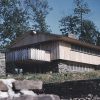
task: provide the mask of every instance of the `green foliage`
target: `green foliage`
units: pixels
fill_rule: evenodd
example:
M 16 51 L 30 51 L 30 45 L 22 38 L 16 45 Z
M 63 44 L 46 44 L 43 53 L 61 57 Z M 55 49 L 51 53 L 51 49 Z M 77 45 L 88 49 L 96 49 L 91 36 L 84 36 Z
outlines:
M 89 10 L 87 2 L 84 2 L 84 0 L 74 0 L 75 8 L 74 9 L 74 13 L 78 15 L 80 17 L 82 17 L 84 15 L 89 13 L 90 12 L 90 8 Z M 80 19 L 81 19 L 82 18 L 80 18 Z
M 96 41 L 95 41 L 97 46 L 100 46 L 100 32 L 98 30 L 96 33 Z
M 0 3 L 0 46 L 3 47 L 10 43 L 11 42 L 17 37 L 18 37 L 22 34 L 27 31 L 31 28 L 37 31 L 37 30 L 42 32 L 46 32 L 49 31 L 49 27 L 46 23 L 46 17 L 49 13 L 49 12 L 51 9 L 48 4 L 47 0 L 1 0 Z
M 70 15 L 62 17 L 60 21 L 59 20 L 60 24 L 60 32 L 61 30 L 62 34 L 66 35 L 71 34 L 77 35 L 75 36 L 80 38 L 78 39 L 81 40 L 83 42 L 94 44 L 100 46 L 100 33 L 97 29 L 94 23 L 90 20 L 84 18 L 84 16 L 90 12 L 90 8 L 89 10 L 88 5 L 84 0 L 74 0 L 74 5 L 75 3 L 74 8 L 74 15 Z
M 96 40 L 97 40 L 96 36 L 98 33 L 97 29 L 96 31 L 96 26 L 95 25 L 92 21 L 88 20 L 83 20 L 82 25 L 83 23 L 83 28 L 82 32 L 79 37 L 80 40 L 84 42 L 95 44 L 96 44 L 95 41 Z
M 82 17 L 90 12 L 90 8 L 89 10 L 88 5 L 84 0 L 74 0 L 75 6 L 74 11 L 75 15 L 79 17 L 80 22 L 80 26 L 79 30 L 80 28 L 80 33 L 83 34 L 83 20 L 84 18 Z
M 74 35 L 78 34 L 78 30 L 79 18 L 76 16 L 75 16 L 69 15 L 71 16 L 66 16 L 62 18 L 59 22 L 60 22 L 60 30 L 62 33 L 63 34 L 67 35 L 71 33 L 72 34 L 76 34 Z
M 76 72 L 70 73 L 72 72 L 62 73 L 55 73 L 49 74 L 51 73 L 43 74 L 32 74 L 28 73 L 23 75 L 21 74 L 16 74 L 10 75 L 6 78 L 15 78 L 17 80 L 25 80 L 23 79 L 32 80 L 41 80 L 45 83 L 53 83 L 58 82 L 58 83 L 66 81 L 78 80 L 82 80 L 95 79 L 100 78 L 100 71 L 93 71 L 91 72 L 82 72 L 84 73 L 80 72 L 82 73 L 78 72 Z M 5 78 L 7 77 L 2 77 Z
M 46 23 L 46 17 L 52 9 L 52 8 L 49 7 L 48 2 L 47 0 L 27 0 L 26 5 L 27 3 L 29 15 L 31 12 L 31 16 L 29 16 L 32 22 L 31 21 L 32 25 L 32 28 L 35 30 L 42 32 L 48 32 L 49 31 L 49 27 Z
M 74 34 L 79 36 L 83 29 L 82 30 L 83 26 L 82 23 L 83 23 L 82 19 L 83 21 L 83 15 L 87 14 L 91 11 L 90 10 L 88 7 L 87 3 L 82 0 L 74 0 L 74 4 L 75 4 L 74 8 L 73 12 L 74 10 L 74 15 L 71 15 L 63 17 L 60 21 L 61 25 L 59 26 L 63 27 L 59 30 L 64 34 L 69 34 L 67 33 L 71 34 L 69 33 Z
M 28 24 L 26 20 L 27 20 L 26 13 L 24 9 L 22 7 L 21 9 L 21 4 L 20 0 L 1 0 L 0 5 L 0 41 L 3 45 L 6 44 L 10 43 L 12 41 L 21 34 L 25 32 L 27 29 L 28 31 Z

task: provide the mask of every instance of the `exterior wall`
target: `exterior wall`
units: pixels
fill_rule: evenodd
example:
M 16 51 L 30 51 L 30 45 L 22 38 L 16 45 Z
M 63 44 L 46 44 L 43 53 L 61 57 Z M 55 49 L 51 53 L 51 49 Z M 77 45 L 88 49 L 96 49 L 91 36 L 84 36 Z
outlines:
M 22 62 L 18 61 L 16 63 L 14 62 L 15 65 L 19 67 L 24 67 L 22 68 L 24 72 L 30 72 L 36 73 L 40 73 L 44 72 L 43 73 L 52 71 L 53 72 L 57 72 L 55 71 L 59 72 L 54 68 L 57 67 L 58 69 L 58 66 L 53 63 L 52 64 L 52 60 L 55 60 L 59 58 L 59 43 L 56 41 L 51 41 L 53 42 L 42 43 L 34 45 L 31 46 L 30 49 L 31 47 L 30 51 L 29 56 L 30 59 L 34 59 L 35 56 L 37 60 L 30 60 L 29 62 L 27 61 L 20 61 Z M 40 53 L 37 52 L 34 57 L 31 55 L 34 55 L 32 48 L 36 48 L 37 50 L 41 50 L 41 51 L 43 50 L 46 54 L 45 58 L 44 56 L 41 52 L 41 54 L 40 56 Z M 7 70 L 7 72 L 12 73 L 11 70 L 12 68 L 11 67 L 13 67 L 8 62 L 7 66 L 11 69 L 8 69 Z M 40 63 L 38 58 L 42 58 L 41 57 L 42 54 L 43 55 L 43 59 L 44 59 L 46 60 L 41 60 L 41 61 Z M 18 50 L 19 51 L 23 49 L 17 50 L 20 48 L 14 50 L 14 51 Z M 24 53 L 23 51 L 24 55 L 26 55 L 25 52 Z M 50 62 L 51 60 L 51 64 Z M 9 66 L 10 66 L 11 66 L 10 68 Z M 46 62 L 43 62 L 44 61 Z M 30 70 L 31 68 L 31 71 Z
M 84 63 L 96 65 L 99 65 L 100 63 L 100 56 L 93 55 L 91 54 L 92 55 L 85 53 L 80 52 L 72 50 L 71 49 L 71 45 L 67 43 L 63 42 L 59 42 L 59 59 L 62 59 L 72 61 Z
M 31 60 L 29 59 L 33 60 L 38 61 L 36 60 L 43 61 L 48 61 L 49 63 L 50 59 L 50 53 L 47 51 L 42 50 L 38 49 L 31 48 L 27 49 L 24 49 L 12 51 L 6 53 L 6 62 L 11 62 L 24 61 Z
M 49 51 L 50 53 L 50 60 L 55 60 L 59 58 L 59 42 L 55 41 L 53 41 L 48 43 L 42 44 L 40 45 L 40 49 Z
M 29 45 L 31 45 L 31 48 L 34 48 L 47 51 L 51 53 L 49 54 L 50 53 L 46 53 L 48 54 L 48 58 L 46 55 L 45 59 L 49 58 L 50 55 L 50 61 L 61 59 L 67 61 L 65 60 L 69 61 L 83 63 L 93 65 L 100 65 L 100 56 L 98 56 L 90 54 L 77 51 L 71 49 L 71 44 L 68 43 L 63 41 L 64 40 L 60 41 L 62 40 L 57 41 L 54 38 L 56 37 L 45 34 L 36 34 L 34 35 L 30 34 L 26 34 L 26 36 L 25 36 L 14 44 L 13 45 L 11 48 L 19 49 L 19 47 L 23 47 L 24 49 L 24 47 L 29 48 L 26 46 L 29 46 L 30 49 L 30 47 Z M 61 64 L 61 63 L 56 66 L 60 68 L 58 68 L 59 70 L 59 72 L 67 71 L 71 71 L 72 70 L 68 70 L 68 66 L 65 64 Z M 50 42 L 48 41 L 47 43 L 47 40 L 52 40 L 50 39 L 54 39 L 55 41 Z M 39 56 L 41 58 L 39 55 L 41 54 L 36 54 L 36 58 L 37 57 Z M 31 59 L 33 54 L 34 55 L 35 54 L 31 52 Z M 36 46 L 38 47 L 35 47 Z
M 50 52 L 51 56 L 51 60 L 62 59 L 72 61 L 84 63 L 96 65 L 99 65 L 100 63 L 100 56 L 93 55 L 80 52 L 77 51 L 77 53 L 75 50 L 71 50 L 71 45 L 67 43 L 62 41 L 63 42 L 56 42 L 54 41 L 50 43 L 47 43 L 43 44 L 39 42 L 45 42 L 43 41 L 49 40 L 55 37 L 53 36 L 52 36 L 45 34 L 39 34 L 31 35 L 33 34 L 29 34 L 25 35 L 22 39 L 19 40 L 21 41 L 16 41 L 18 42 L 11 47 L 12 48 L 14 48 L 23 46 L 37 43 L 40 43 L 40 48 L 38 49 L 51 51 Z
M 0 52 L 0 76 L 5 75 L 5 68 L 6 70 L 5 61 L 5 54 Z
M 34 48 L 35 50 L 35 48 L 40 50 L 44 50 L 45 53 L 46 51 L 50 53 L 50 60 L 55 60 L 59 58 L 59 42 L 55 41 L 51 41 L 53 42 L 42 43 L 34 45 L 30 47 L 31 48 Z M 17 51 L 21 51 L 22 49 L 21 50 L 17 49 Z M 20 45 L 18 44 L 19 47 L 21 44 L 22 42 L 21 41 Z M 40 55 L 36 54 L 38 55 L 35 56 L 42 56 Z M 25 50 L 30 49 L 28 48 L 24 48 L 27 49 Z M 24 43 L 26 44 L 25 41 Z M 17 48 L 17 43 L 16 46 Z M 29 54 L 32 55 L 34 54 Z M 24 44 L 22 44 L 22 45 L 23 45 Z M 23 48 L 23 50 L 24 50 L 24 49 Z M 16 50 L 15 49 L 15 51 L 16 51 Z M 19 54 L 19 56 L 20 56 L 20 55 Z M 49 55 L 48 54 L 48 56 L 49 56 Z
M 29 52 L 30 54 L 30 59 L 34 60 L 47 61 L 49 62 L 50 60 L 50 55 L 49 51 L 47 51 L 36 49 L 31 48 Z
M 88 66 L 87 65 L 83 66 L 75 66 L 71 64 L 59 63 L 58 66 L 59 71 L 58 69 L 59 73 L 73 72 L 89 72 L 95 70 L 95 69 Z

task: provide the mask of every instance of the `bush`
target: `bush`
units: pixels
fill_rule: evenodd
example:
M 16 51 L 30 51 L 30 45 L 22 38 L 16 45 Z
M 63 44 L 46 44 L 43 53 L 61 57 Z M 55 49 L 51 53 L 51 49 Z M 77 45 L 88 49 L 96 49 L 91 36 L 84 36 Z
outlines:
M 93 79 L 100 78 L 100 71 L 94 71 L 92 72 L 82 72 L 84 73 L 77 72 L 73 73 L 69 72 L 65 73 L 54 73 L 50 74 L 52 73 L 42 74 L 34 74 L 28 73 L 24 75 L 21 74 L 17 75 L 10 75 L 7 77 L 0 77 L 3 78 L 13 78 L 17 80 L 21 80 L 25 79 L 30 80 L 40 80 L 44 82 L 45 83 L 52 83 L 59 82 L 60 83 L 61 82 L 75 80 L 82 80 Z

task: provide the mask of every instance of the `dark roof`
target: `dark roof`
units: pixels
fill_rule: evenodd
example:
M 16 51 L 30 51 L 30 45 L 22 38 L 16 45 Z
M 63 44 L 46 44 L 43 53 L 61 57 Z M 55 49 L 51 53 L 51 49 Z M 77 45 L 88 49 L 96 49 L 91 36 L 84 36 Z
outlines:
M 52 38 L 48 40 L 47 40 L 43 42 L 54 41 L 62 41 L 67 42 L 73 44 L 79 45 L 82 46 L 93 49 L 100 50 L 100 46 L 98 46 L 91 44 L 83 42 L 73 38 L 67 37 L 69 36 L 64 36 L 56 34 L 45 33 L 37 32 L 37 34 L 44 34 L 50 36 L 52 36 Z M 26 33 L 21 35 L 20 37 L 16 38 L 14 42 L 8 47 L 11 47 L 12 46 L 20 40 L 27 36 L 29 34 L 33 32 L 31 31 L 27 32 Z M 40 43 L 41 43 L 41 42 L 40 41 Z
M 78 45 L 90 48 L 95 49 L 96 49 L 100 50 L 100 46 L 98 46 L 91 44 L 80 41 L 69 37 L 61 37 L 60 39 L 67 42 Z
M 31 30 L 27 32 L 22 34 L 18 37 L 12 42 L 11 42 L 10 46 L 9 44 L 7 48 L 10 48 L 15 44 L 24 38 L 28 36 L 26 35 L 32 34 L 30 35 L 34 35 L 33 31 Z M 37 32 L 37 34 L 44 34 L 49 36 L 53 36 L 55 38 L 51 38 L 53 39 L 61 36 L 61 35 L 49 33 L 45 33 Z

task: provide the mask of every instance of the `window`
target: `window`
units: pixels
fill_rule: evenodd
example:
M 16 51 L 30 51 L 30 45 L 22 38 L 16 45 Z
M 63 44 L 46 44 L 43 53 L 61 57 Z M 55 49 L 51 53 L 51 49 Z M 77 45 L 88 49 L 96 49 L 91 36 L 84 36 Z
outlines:
M 91 67 L 93 66 L 80 64 L 76 64 L 72 63 L 74 64 L 67 64 L 67 71 L 72 71 L 72 72 L 76 71 L 80 72 L 89 71 L 87 72 L 92 71 L 95 70 Z
M 91 54 L 98 55 L 100 55 L 100 51 L 91 49 L 90 48 L 86 48 L 81 46 L 75 45 L 71 45 L 71 50 L 74 50 L 80 52 Z

